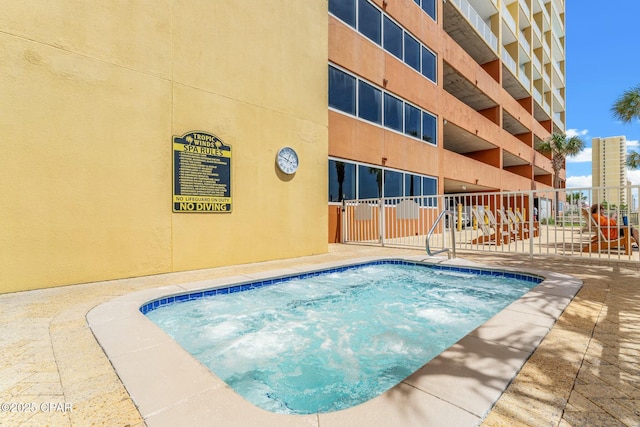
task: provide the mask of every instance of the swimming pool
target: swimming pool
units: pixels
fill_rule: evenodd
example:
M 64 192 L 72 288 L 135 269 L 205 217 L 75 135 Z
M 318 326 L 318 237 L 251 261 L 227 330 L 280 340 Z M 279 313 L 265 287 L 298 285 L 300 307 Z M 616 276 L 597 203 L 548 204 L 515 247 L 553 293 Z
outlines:
M 277 413 L 310 414 L 341 410 L 364 402 L 388 390 L 542 281 L 539 276 L 469 268 L 434 266 L 399 260 L 386 260 L 371 263 L 262 281 L 174 296 L 173 300 L 159 299 L 145 304 L 140 310 L 248 401 L 264 409 Z
M 349 246 L 340 246 L 339 256 L 315 256 L 265 263 L 242 265 L 199 272 L 175 273 L 136 280 L 144 290 L 132 288 L 131 292 L 94 307 L 87 315 L 88 325 L 148 426 L 180 425 L 205 426 L 209 425 L 279 427 L 318 426 L 351 427 L 358 424 L 373 427 L 399 426 L 441 427 L 454 425 L 465 426 L 478 425 L 581 287 L 583 282 L 564 274 L 525 267 L 516 270 L 509 268 L 498 269 L 516 274 L 523 272 L 543 277 L 544 281 L 386 392 L 364 403 L 345 410 L 307 415 L 292 415 L 269 412 L 249 403 L 144 315 L 140 308 L 165 304 L 188 295 L 193 298 L 209 293 L 238 291 L 250 283 L 274 283 L 292 275 L 313 275 L 329 269 L 342 269 L 351 265 L 374 261 L 385 261 L 398 249 L 376 249 L 382 256 L 353 257 L 345 254 L 346 249 L 354 253 Z M 437 268 L 483 268 L 488 273 L 495 268 L 458 258 L 450 260 L 415 254 L 402 254 L 402 260 L 433 265 Z M 149 288 L 149 282 L 173 284 Z

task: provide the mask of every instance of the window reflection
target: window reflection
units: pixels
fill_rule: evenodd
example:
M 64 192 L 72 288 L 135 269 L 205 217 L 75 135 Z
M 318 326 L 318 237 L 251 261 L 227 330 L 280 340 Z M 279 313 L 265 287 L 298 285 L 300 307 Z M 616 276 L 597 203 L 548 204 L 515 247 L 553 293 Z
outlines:
M 405 63 L 413 68 L 419 72 L 421 71 L 420 64 L 420 59 L 421 51 L 419 42 L 406 32 L 404 35 L 404 59 Z
M 421 6 L 422 8 L 432 19 L 436 20 L 436 13 L 435 9 L 436 7 L 435 0 L 422 0 L 422 4 Z
M 329 103 L 330 107 L 361 118 L 397 131 L 432 144 L 437 146 L 437 117 L 394 96 L 352 75 L 333 66 L 329 65 Z M 356 82 L 358 90 L 356 92 Z
M 436 80 L 436 58 L 435 54 L 428 49 L 422 46 L 422 74 L 429 79 L 435 82 Z
M 358 109 L 359 117 L 380 124 L 382 120 L 382 92 L 371 85 L 359 80 Z
M 384 41 L 383 45 L 384 49 L 392 54 L 402 60 L 402 36 L 403 30 L 389 18 L 385 16 L 384 19 Z
M 403 128 L 402 125 L 402 101 L 387 93 L 385 93 L 384 100 L 384 125 L 392 129 L 402 132 Z
M 421 182 L 422 180 L 420 176 L 411 174 L 405 174 L 405 183 L 404 196 L 418 196 L 422 195 Z
M 437 140 L 437 124 L 436 117 L 423 111 L 422 116 L 422 139 L 426 142 L 433 144 L 435 144 Z
M 423 177 L 423 195 L 428 196 L 437 196 L 437 180 L 433 179 L 434 178 Z M 427 197 L 426 200 L 426 206 L 433 207 L 437 207 L 437 197 Z
M 356 169 L 354 164 L 341 161 L 329 160 L 329 202 L 339 202 L 344 199 L 348 200 L 356 198 Z
M 370 166 L 362 165 L 358 165 L 358 199 L 377 198 L 382 197 L 382 169 Z
M 357 0 L 357 15 L 356 11 L 356 0 L 329 0 L 329 12 L 334 15 L 389 52 L 411 67 L 422 73 L 426 77 L 436 82 L 436 60 L 435 55 L 401 27 L 395 23 L 373 4 L 372 0 Z M 428 14 L 435 20 L 435 0 L 413 0 Z
M 416 197 L 416 201 L 423 206 L 437 206 L 437 200 L 426 196 L 437 196 L 438 182 L 436 178 L 369 165 L 334 159 L 329 159 L 328 165 L 329 171 L 329 202 L 339 202 L 343 200 L 366 199 L 385 197 L 401 197 L 405 196 Z
M 358 30 L 367 37 L 380 46 L 381 40 L 381 13 L 379 10 L 366 0 L 359 0 L 358 7 Z
M 396 171 L 384 170 L 384 197 L 401 197 L 403 194 L 403 174 Z
M 329 106 L 348 113 L 355 115 L 355 103 L 356 95 L 355 88 L 356 78 L 333 67 L 329 66 Z
M 409 104 L 405 104 L 405 134 L 418 138 L 421 138 L 421 113 L 419 109 Z
M 329 0 L 329 12 L 331 13 L 349 25 L 355 28 L 356 24 L 355 1 L 353 0 Z

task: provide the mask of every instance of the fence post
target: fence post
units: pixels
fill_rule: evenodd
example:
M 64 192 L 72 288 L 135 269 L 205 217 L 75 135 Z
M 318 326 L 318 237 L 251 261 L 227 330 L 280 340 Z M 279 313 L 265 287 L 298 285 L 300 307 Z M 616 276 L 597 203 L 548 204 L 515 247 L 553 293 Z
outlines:
M 529 252 L 530 258 L 533 258 L 534 250 L 534 240 L 535 236 L 534 219 L 534 193 L 530 191 L 528 199 L 528 203 L 529 207 L 528 208 L 529 216 L 524 218 L 528 218 L 529 242 Z M 539 222 L 538 225 L 539 227 Z
M 385 236 L 385 215 L 384 202 L 383 198 L 379 199 L 380 222 L 379 220 L 380 228 L 379 232 L 380 234 L 380 243 L 383 247 L 384 246 Z
M 341 224 L 340 241 L 341 243 L 345 243 L 346 221 L 346 202 L 343 198 L 341 208 L 340 220 Z

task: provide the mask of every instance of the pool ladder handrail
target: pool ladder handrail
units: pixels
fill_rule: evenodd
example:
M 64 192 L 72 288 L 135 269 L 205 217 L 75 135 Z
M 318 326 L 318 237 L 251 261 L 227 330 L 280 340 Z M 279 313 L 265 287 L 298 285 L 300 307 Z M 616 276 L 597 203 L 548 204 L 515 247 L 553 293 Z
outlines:
M 426 251 L 429 256 L 433 256 L 443 252 L 447 252 L 448 259 L 451 259 L 451 255 L 450 251 L 452 251 L 454 259 L 456 256 L 455 234 L 455 230 L 453 227 L 453 220 L 455 219 L 452 210 L 443 210 L 438 216 L 435 221 L 428 233 L 426 239 L 425 243 Z M 431 251 L 429 243 L 430 238 L 434 232 L 435 228 L 445 215 L 449 215 L 450 224 L 452 224 L 451 231 L 452 249 L 446 248 L 433 252 Z

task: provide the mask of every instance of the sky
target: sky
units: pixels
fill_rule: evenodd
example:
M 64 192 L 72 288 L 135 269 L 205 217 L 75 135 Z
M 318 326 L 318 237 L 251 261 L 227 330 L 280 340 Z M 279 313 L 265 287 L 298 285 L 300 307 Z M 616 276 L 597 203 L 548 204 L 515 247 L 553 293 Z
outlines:
M 626 136 L 628 151 L 640 151 L 640 120 L 625 124 L 613 118 L 611 108 L 615 102 L 624 92 L 640 84 L 640 33 L 637 28 L 640 15 L 640 0 L 623 0 L 609 3 L 593 0 L 565 0 L 566 96 L 566 136 L 579 135 L 587 147 L 579 156 L 567 158 L 567 187 L 591 187 L 591 139 L 595 137 Z M 628 171 L 628 179 L 634 184 L 640 184 L 640 170 Z

